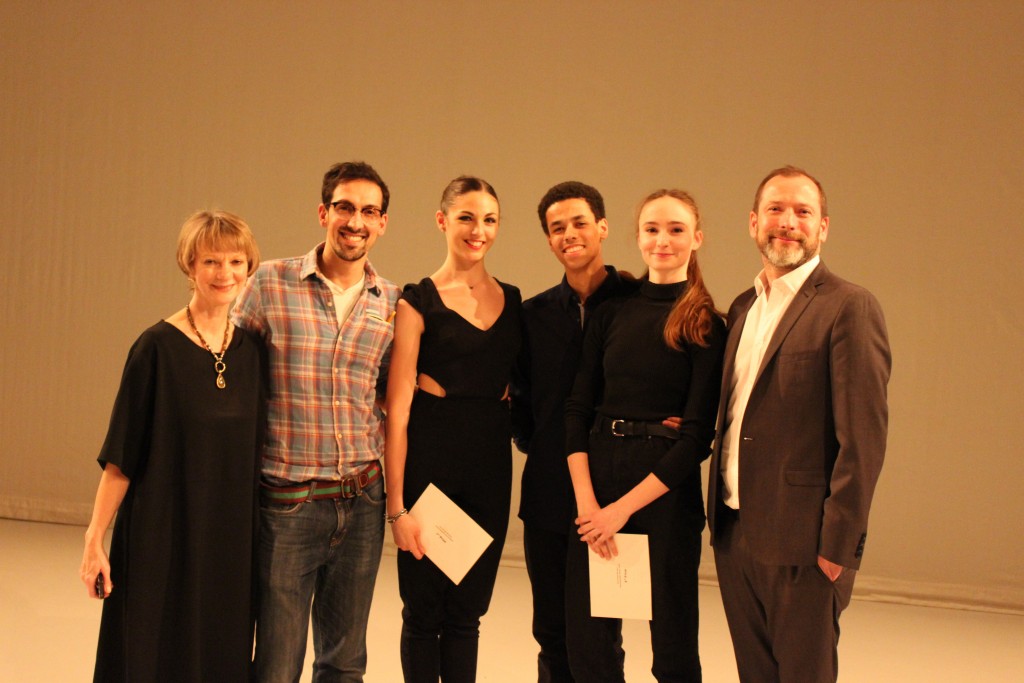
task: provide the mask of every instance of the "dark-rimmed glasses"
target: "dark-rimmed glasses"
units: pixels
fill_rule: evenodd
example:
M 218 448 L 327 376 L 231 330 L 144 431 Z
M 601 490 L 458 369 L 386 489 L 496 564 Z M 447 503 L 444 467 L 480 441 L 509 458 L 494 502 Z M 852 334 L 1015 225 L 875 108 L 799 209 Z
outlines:
M 366 206 L 358 209 L 352 204 L 346 200 L 330 201 L 329 206 L 333 208 L 340 218 L 347 224 L 357 212 L 360 215 L 364 224 L 370 227 L 375 227 L 379 225 L 382 219 L 383 214 L 380 208 L 373 206 Z

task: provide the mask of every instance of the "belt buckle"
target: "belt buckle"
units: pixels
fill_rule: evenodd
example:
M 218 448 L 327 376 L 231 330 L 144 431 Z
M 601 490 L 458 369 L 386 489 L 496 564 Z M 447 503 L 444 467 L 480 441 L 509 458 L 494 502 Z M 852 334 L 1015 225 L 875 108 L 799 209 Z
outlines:
M 348 499 L 360 496 L 368 483 L 368 475 L 364 472 L 359 472 L 355 475 L 341 479 L 341 497 Z
M 369 483 L 369 476 L 366 470 L 358 473 L 355 477 L 353 477 L 356 488 L 355 496 L 360 496 Z
M 613 436 L 619 437 L 623 437 L 626 435 L 616 430 L 618 430 L 619 425 L 623 425 L 625 421 L 621 419 L 613 419 L 611 423 L 611 432 Z

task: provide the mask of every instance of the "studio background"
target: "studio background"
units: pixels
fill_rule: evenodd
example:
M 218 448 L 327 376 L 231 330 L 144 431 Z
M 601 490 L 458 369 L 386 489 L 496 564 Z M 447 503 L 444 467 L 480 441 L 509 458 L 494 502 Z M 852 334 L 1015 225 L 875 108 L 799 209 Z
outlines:
M 1019 501 L 1024 472 L 1019 435 L 1024 321 L 1019 300 L 1024 173 L 1024 3 L 1008 1 L 569 2 L 64 2 L 4 0 L 0 19 L 0 516 L 85 524 L 100 472 L 95 463 L 128 347 L 143 329 L 183 306 L 189 293 L 174 258 L 177 230 L 192 210 L 218 206 L 248 219 L 266 259 L 303 254 L 324 237 L 316 218 L 321 175 L 334 161 L 366 159 L 392 188 L 391 222 L 370 257 L 381 274 L 402 285 L 436 270 L 445 248 L 432 220 L 441 189 L 456 174 L 473 173 L 493 182 L 501 198 L 503 224 L 487 263 L 492 274 L 532 295 L 557 282 L 562 272 L 544 241 L 534 207 L 548 186 L 571 178 L 594 184 L 605 196 L 611 228 L 606 261 L 639 274 L 642 268 L 632 235 L 634 204 L 660 186 L 684 187 L 698 198 L 706 225 L 700 263 L 720 309 L 750 284 L 761 263 L 745 226 L 756 183 L 771 168 L 793 162 L 818 175 L 828 192 L 832 227 L 822 257 L 835 273 L 871 288 L 885 309 L 893 354 L 888 455 L 875 498 L 858 595 L 1024 612 L 1024 549 Z M 521 527 L 514 517 L 505 558 L 521 560 Z M 714 577 L 710 550 L 706 547 L 702 576 Z

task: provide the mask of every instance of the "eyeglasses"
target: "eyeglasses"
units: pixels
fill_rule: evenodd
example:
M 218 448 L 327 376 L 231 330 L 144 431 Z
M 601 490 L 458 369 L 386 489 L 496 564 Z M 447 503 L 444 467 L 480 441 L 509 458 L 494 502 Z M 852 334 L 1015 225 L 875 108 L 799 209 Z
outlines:
M 346 200 L 331 201 L 329 204 L 343 221 L 347 223 L 351 220 L 356 213 L 360 215 L 364 224 L 370 227 L 375 227 L 379 225 L 382 219 L 383 213 L 380 208 L 373 206 L 366 206 L 358 209 L 352 204 Z

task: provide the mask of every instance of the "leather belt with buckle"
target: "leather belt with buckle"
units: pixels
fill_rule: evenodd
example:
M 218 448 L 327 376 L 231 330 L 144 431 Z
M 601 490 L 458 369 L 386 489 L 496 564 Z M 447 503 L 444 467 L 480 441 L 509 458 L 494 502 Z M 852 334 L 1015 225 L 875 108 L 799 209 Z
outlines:
M 659 422 L 633 421 L 600 417 L 595 422 L 595 428 L 601 432 L 607 432 L 617 437 L 654 436 L 676 440 L 681 438 L 680 431 L 664 425 Z
M 291 486 L 280 487 L 261 482 L 261 491 L 264 498 L 273 502 L 287 504 L 317 500 L 343 498 L 353 498 L 361 495 L 363 490 L 381 476 L 382 470 L 379 461 L 375 461 L 354 475 L 337 480 L 314 480 Z

